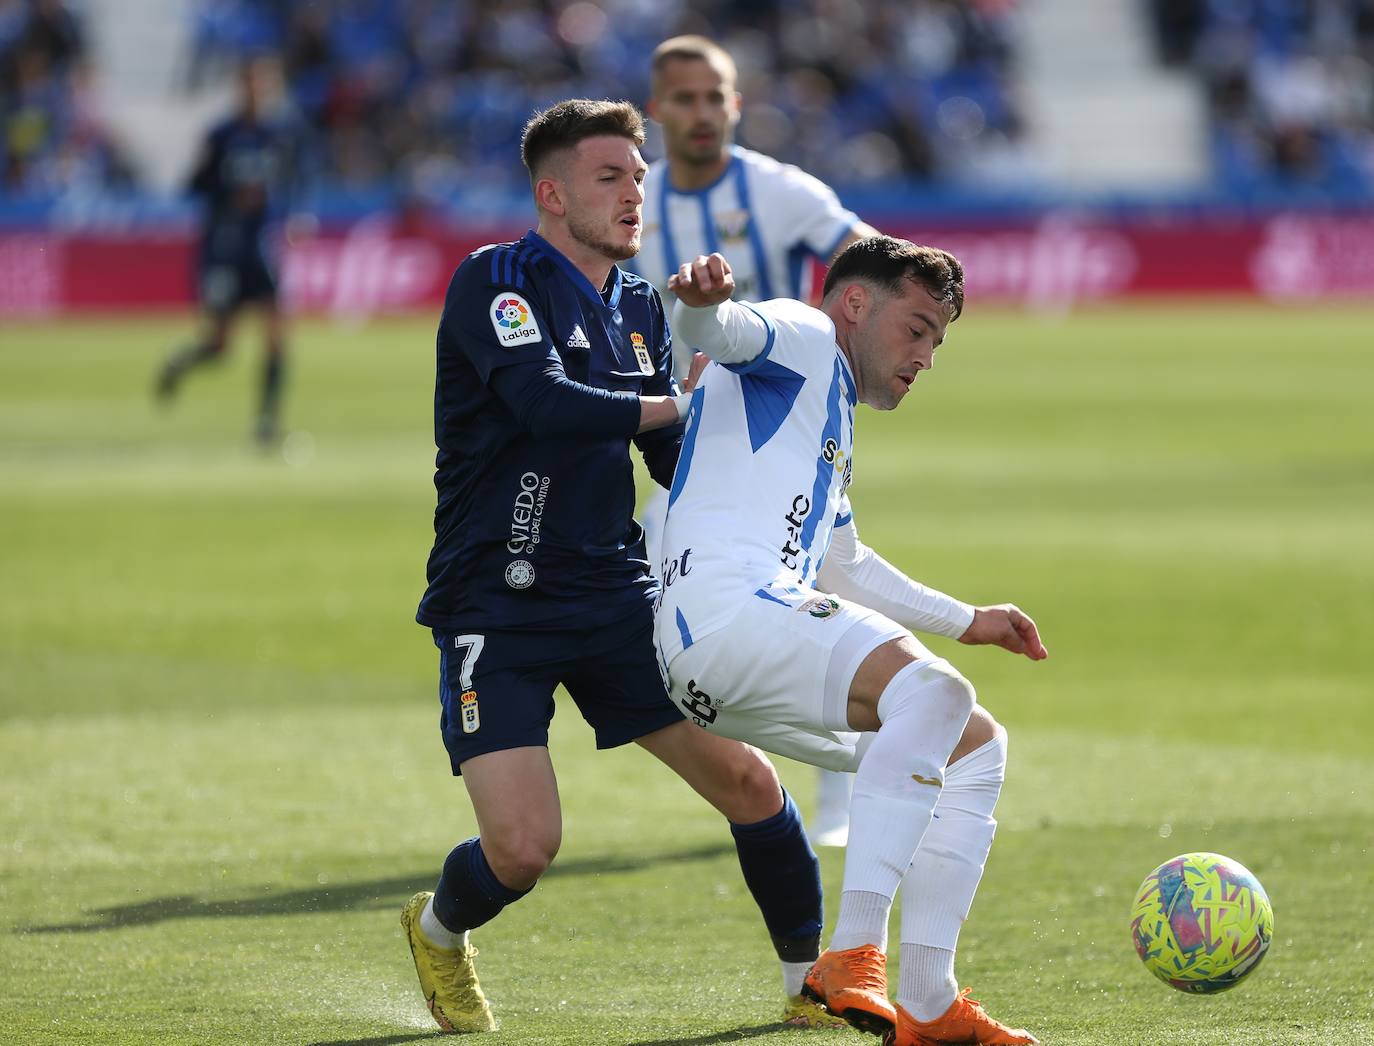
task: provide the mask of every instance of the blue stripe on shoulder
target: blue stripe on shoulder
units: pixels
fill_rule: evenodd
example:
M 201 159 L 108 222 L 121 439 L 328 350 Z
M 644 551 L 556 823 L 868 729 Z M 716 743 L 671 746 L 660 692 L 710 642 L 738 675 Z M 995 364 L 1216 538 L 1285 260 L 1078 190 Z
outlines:
M 677 627 L 679 629 L 682 645 L 684 651 L 693 645 L 693 639 L 684 616 L 680 609 L 676 609 L 675 614 Z
M 500 281 L 500 258 L 503 253 L 503 249 L 499 247 L 491 251 L 491 273 L 490 282 L 497 285 Z
M 538 253 L 533 244 L 525 243 L 519 249 L 516 254 L 514 272 L 515 282 L 517 289 L 523 288 L 525 280 L 524 270 L 526 265 L 533 260 L 534 255 Z
M 762 366 L 768 360 L 776 340 L 776 328 L 772 322 L 767 316 L 752 305 L 746 302 L 735 302 L 754 313 L 765 325 L 767 331 L 765 345 L 759 355 L 744 363 L 738 364 L 725 364 L 726 368 L 737 374 L 744 375 Z

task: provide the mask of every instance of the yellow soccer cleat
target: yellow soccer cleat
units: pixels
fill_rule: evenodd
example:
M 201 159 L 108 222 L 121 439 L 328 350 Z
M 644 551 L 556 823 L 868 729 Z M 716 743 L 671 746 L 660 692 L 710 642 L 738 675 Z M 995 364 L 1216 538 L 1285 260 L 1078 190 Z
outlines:
M 408 939 L 422 991 L 434 1020 L 444 1032 L 457 1033 L 493 1031 L 497 1026 L 490 1007 L 479 985 L 473 961 L 478 951 L 470 945 L 455 949 L 444 949 L 433 944 L 423 933 L 420 926 L 420 915 L 433 893 L 425 890 L 413 896 L 403 908 L 400 921 Z
M 787 997 L 782 1017 L 782 1023 L 787 1026 L 799 1028 L 846 1029 L 850 1027 L 849 1022 L 826 1009 L 822 1004 L 802 995 Z

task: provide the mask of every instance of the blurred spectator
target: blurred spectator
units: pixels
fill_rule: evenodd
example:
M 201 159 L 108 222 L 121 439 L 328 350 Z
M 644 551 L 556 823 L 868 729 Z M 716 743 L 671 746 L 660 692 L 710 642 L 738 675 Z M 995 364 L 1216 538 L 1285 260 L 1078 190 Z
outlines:
M 192 79 L 220 61 L 265 45 L 282 47 L 295 104 L 322 133 L 322 167 L 342 186 L 360 190 L 395 181 L 411 197 L 435 199 L 525 180 L 516 162 L 519 130 L 532 110 L 570 96 L 648 98 L 646 57 L 662 39 L 681 32 L 701 32 L 720 41 L 740 58 L 745 110 L 739 141 L 812 171 L 824 179 L 846 185 L 904 177 L 968 179 L 1019 149 L 1022 128 L 1012 88 L 1018 26 L 1018 0 L 707 0 L 690 4 L 677 0 L 507 0 L 499 5 L 456 0 L 198 0 Z
M 133 172 L 106 129 L 96 104 L 85 60 L 84 35 L 78 18 L 59 0 L 0 0 L 0 191 L 13 195 L 51 195 L 77 189 L 125 188 L 134 182 Z
M 1211 105 L 1213 158 L 1219 180 L 1232 190 L 1277 189 L 1353 195 L 1374 191 L 1374 0 L 1151 0 L 1160 56 L 1166 61 L 1191 65 L 1206 81 Z

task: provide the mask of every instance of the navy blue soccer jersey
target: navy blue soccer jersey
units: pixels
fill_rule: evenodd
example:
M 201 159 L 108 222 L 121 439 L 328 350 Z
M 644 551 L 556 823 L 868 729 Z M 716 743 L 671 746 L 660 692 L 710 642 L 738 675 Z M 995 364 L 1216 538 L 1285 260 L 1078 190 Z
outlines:
M 236 115 L 215 127 L 208 135 L 189 187 L 192 193 L 203 198 L 207 209 L 203 252 L 223 259 L 255 248 L 266 223 L 284 210 L 288 198 L 296 188 L 300 172 L 293 129 L 283 120 L 248 120 Z
M 638 436 L 639 395 L 672 395 L 670 336 L 659 294 L 648 282 L 612 266 L 607 285 L 599 290 L 557 249 L 533 231 L 513 243 L 484 247 L 464 260 L 451 281 L 438 333 L 435 403 L 436 481 L 435 543 L 427 567 L 428 587 L 416 615 L 420 623 L 442 629 L 548 629 L 590 626 L 622 620 L 652 601 L 658 590 L 644 557 L 642 532 L 633 518 L 635 495 L 629 446 L 633 438 L 658 482 L 668 484 L 681 440 L 681 425 Z M 552 391 L 577 393 L 574 399 L 553 399 Z

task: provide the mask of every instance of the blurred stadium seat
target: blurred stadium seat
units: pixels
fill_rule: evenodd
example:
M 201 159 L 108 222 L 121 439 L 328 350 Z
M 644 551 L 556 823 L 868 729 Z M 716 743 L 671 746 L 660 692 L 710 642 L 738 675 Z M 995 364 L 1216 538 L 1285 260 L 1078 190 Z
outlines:
M 971 253 L 981 295 L 1042 302 L 1149 292 L 1369 295 L 1374 282 L 1374 0 L 735 0 L 508 0 L 148 0 L 0 0 L 0 312 L 164 306 L 187 300 L 189 205 L 179 191 L 206 125 L 226 108 L 233 69 L 244 56 L 269 49 L 285 56 L 292 104 L 312 129 L 309 202 L 323 235 L 287 252 L 287 295 L 304 308 L 413 308 L 440 298 L 448 258 L 494 236 L 517 235 L 528 221 L 528 188 L 516 146 L 530 111 L 568 96 L 647 98 L 649 53 L 672 33 L 705 32 L 737 56 L 744 106 L 738 141 L 808 169 L 837 187 L 848 205 L 885 228 Z M 652 126 L 646 156 L 659 153 Z
M 1357 194 L 1374 184 L 1374 1 L 1359 0 L 1151 0 L 1160 60 L 1192 69 L 1207 87 L 1211 125 L 1211 152 L 1217 179 L 1236 194 L 1264 188 Z

